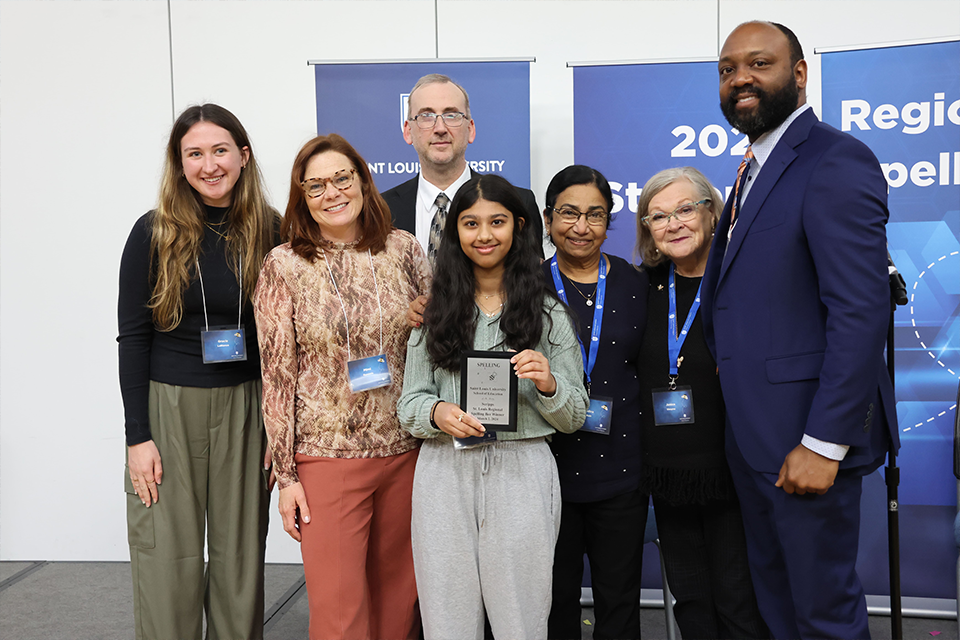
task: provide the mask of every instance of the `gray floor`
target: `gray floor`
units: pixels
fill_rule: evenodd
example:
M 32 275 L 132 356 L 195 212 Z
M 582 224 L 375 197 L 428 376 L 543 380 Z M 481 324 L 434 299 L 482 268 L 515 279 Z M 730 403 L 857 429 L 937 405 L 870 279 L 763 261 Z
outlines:
M 0 640 L 45 640 L 58 639 L 83 640 L 132 640 L 132 603 L 129 563 L 0 562 Z M 269 564 L 266 568 L 265 640 L 301 640 L 307 637 L 308 617 L 307 601 L 301 566 Z M 904 638 L 910 640 L 959 640 L 956 620 L 904 618 Z M 644 639 L 649 640 L 666 638 L 663 609 L 643 609 L 641 621 Z M 870 622 L 873 638 L 891 638 L 889 618 L 872 616 Z M 584 608 L 583 639 L 592 638 L 593 609 Z

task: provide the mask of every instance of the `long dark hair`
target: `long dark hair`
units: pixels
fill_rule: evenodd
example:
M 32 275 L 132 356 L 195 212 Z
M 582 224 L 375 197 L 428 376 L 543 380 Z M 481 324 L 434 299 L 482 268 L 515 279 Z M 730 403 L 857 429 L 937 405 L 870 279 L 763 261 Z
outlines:
M 502 177 L 490 174 L 475 177 L 460 188 L 448 214 L 437 256 L 430 298 L 423 318 L 427 328 L 426 345 L 431 361 L 436 367 L 455 371 L 459 369 L 461 352 L 473 349 L 478 310 L 475 303 L 475 281 L 473 263 L 462 250 L 459 239 L 458 220 L 460 214 L 473 206 L 481 199 L 503 205 L 514 217 L 513 242 L 505 260 L 502 287 L 506 297 L 499 326 L 505 337 L 502 344 L 518 351 L 536 347 L 541 338 L 545 297 L 560 302 L 541 274 L 539 253 L 524 206 L 515 188 Z M 500 345 L 484 345 L 491 349 Z

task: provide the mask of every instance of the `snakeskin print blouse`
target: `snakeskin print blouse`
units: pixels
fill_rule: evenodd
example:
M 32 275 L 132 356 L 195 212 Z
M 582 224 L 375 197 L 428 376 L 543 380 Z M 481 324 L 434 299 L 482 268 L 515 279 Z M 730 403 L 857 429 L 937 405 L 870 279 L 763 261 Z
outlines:
M 429 291 L 429 268 L 421 247 L 412 234 L 394 229 L 387 240 L 385 249 L 370 258 L 368 251 L 356 251 L 352 245 L 334 244 L 324 246 L 325 254 L 311 262 L 295 254 L 288 243 L 278 246 L 267 256 L 259 279 L 254 300 L 262 364 L 264 420 L 280 488 L 299 482 L 294 457 L 296 453 L 319 457 L 350 458 L 387 457 L 416 449 L 418 441 L 400 427 L 395 407 L 402 388 L 407 339 L 411 333 L 405 318 L 410 301 Z M 392 377 L 391 385 L 352 394 L 347 376 L 349 334 L 349 360 L 385 354 Z

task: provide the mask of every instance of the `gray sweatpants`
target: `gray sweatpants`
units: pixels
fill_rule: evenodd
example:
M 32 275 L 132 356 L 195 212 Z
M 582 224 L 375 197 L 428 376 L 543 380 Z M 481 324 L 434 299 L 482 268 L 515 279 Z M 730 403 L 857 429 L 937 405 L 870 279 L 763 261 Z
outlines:
M 413 492 L 412 537 L 415 571 L 426 640 L 483 640 L 484 607 L 496 639 L 546 639 L 551 599 L 552 564 L 560 520 L 560 488 L 555 460 L 543 438 L 498 443 L 477 449 L 455 450 L 449 437 L 425 441 L 417 463 Z

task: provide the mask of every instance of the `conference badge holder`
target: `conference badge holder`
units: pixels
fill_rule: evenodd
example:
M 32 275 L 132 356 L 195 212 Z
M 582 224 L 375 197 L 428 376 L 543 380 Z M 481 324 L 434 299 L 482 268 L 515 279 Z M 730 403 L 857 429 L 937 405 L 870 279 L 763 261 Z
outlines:
M 497 441 L 497 432 L 493 431 L 487 431 L 481 436 L 471 436 L 464 438 L 454 438 L 454 448 L 458 450 L 462 450 L 475 448 L 492 444 Z
M 358 393 L 387 386 L 393 382 L 387 358 L 383 350 L 383 315 L 379 292 L 379 288 L 371 252 L 368 248 L 368 255 L 377 298 L 379 314 L 379 336 L 380 354 L 354 360 L 351 356 L 350 329 L 349 320 L 344 303 L 331 267 L 322 248 L 321 253 L 328 270 L 332 284 L 339 300 L 344 320 L 347 351 L 347 374 L 349 387 L 352 393 Z
M 247 357 L 244 326 L 220 326 L 206 329 L 201 331 L 203 364 L 246 361 Z
M 201 290 L 205 323 L 205 327 L 201 332 L 201 342 L 202 360 L 204 364 L 246 361 L 247 357 L 244 327 L 241 323 L 242 315 L 242 263 L 237 270 L 239 277 L 238 321 L 236 326 L 229 325 L 210 327 L 208 319 L 205 296 L 205 292 L 199 260 L 196 260 L 197 273 Z
M 349 386 L 352 393 L 356 393 L 391 385 L 392 379 L 386 357 L 383 353 L 379 355 L 348 361 L 347 365 Z
M 690 386 L 677 386 L 676 382 L 683 359 L 681 352 L 682 346 L 690 330 L 700 306 L 700 289 L 702 281 L 681 330 L 677 331 L 677 302 L 675 272 L 675 267 L 671 262 L 669 272 L 668 298 L 669 302 L 667 343 L 670 375 L 668 387 L 652 390 L 654 425 L 659 426 L 685 425 L 694 424 L 694 413 L 692 389 Z
M 687 425 L 694 423 L 694 414 L 692 390 L 691 386 L 681 386 L 671 385 L 671 387 L 656 389 L 652 391 L 653 400 L 654 422 L 656 426 Z
M 613 402 L 613 398 L 598 396 L 591 396 L 584 423 L 580 429 L 582 431 L 604 435 L 610 435 Z
M 584 365 L 584 372 L 589 403 L 584 424 L 578 430 L 603 435 L 610 435 L 611 429 L 613 398 L 591 395 L 591 375 L 597 359 L 601 332 L 605 299 L 606 277 L 606 260 L 602 253 L 598 266 L 598 279 L 589 350 L 585 347 L 578 333 L 577 337 Z M 569 304 L 562 281 L 556 254 L 550 264 L 554 285 L 558 295 L 565 304 Z

